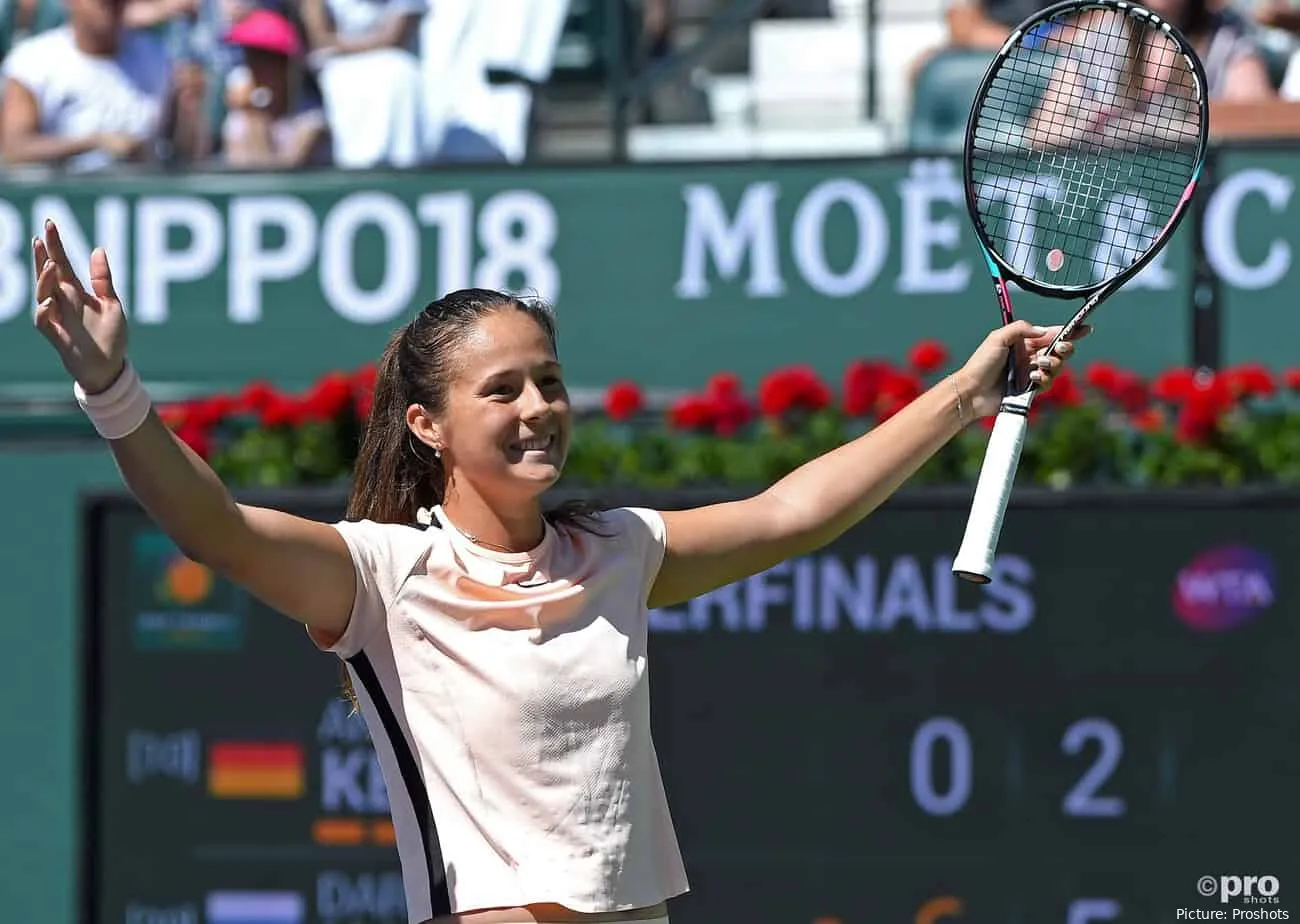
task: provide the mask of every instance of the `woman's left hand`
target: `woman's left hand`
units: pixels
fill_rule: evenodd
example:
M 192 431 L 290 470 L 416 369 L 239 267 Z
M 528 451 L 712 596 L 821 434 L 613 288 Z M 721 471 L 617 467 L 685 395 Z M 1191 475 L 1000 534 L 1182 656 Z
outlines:
M 1088 325 L 1080 325 L 1068 339 L 1060 341 L 1051 355 L 1046 354 L 1046 349 L 1062 329 L 1060 325 L 1048 328 L 1038 327 L 1024 320 L 1018 320 L 991 332 L 958 373 L 958 385 L 965 400 L 969 402 L 971 415 L 976 418 L 996 415 L 1004 396 L 1008 350 L 1015 354 L 1019 381 L 1031 379 L 1037 382 L 1040 393 L 1048 388 L 1064 363 L 1073 355 L 1076 342 L 1092 331 Z

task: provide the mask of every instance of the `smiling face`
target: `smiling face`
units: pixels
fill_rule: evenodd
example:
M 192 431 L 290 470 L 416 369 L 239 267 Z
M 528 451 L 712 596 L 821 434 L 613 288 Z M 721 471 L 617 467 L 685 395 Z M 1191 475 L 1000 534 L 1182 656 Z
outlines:
M 521 311 L 505 308 L 488 313 L 470 327 L 458 344 L 451 364 L 445 406 L 427 429 L 416 419 L 412 428 L 421 439 L 440 448 L 448 483 L 471 489 L 491 506 L 535 499 L 559 479 L 568 452 L 572 428 L 572 414 L 560 366 L 546 332 L 532 317 Z

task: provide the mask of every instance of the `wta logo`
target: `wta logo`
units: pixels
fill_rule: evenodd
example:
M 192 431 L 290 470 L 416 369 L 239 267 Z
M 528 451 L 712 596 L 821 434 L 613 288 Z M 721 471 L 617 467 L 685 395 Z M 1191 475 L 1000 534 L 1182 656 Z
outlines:
M 1276 596 L 1276 573 L 1272 560 L 1262 552 L 1245 546 L 1234 545 L 1213 548 L 1202 552 L 1178 572 L 1173 591 L 1173 606 L 1182 621 L 1192 629 L 1204 632 L 1219 632 L 1235 629 L 1259 615 L 1274 603 Z

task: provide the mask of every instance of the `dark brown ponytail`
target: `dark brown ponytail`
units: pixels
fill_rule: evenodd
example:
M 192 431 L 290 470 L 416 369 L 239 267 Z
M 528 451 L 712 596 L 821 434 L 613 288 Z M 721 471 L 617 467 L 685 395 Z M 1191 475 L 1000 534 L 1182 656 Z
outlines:
M 390 337 L 377 367 L 372 406 L 356 461 L 347 510 L 349 520 L 370 520 L 381 523 L 413 524 L 419 507 L 431 507 L 441 502 L 443 479 L 440 461 L 426 445 L 415 439 L 406 422 L 407 407 L 422 400 L 408 393 L 402 367 L 403 353 L 409 349 L 409 338 L 414 322 Z

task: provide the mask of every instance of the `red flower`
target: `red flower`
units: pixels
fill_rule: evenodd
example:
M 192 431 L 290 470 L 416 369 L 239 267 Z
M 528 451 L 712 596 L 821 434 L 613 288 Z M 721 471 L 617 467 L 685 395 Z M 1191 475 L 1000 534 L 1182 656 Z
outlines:
M 321 377 L 312 389 L 299 405 L 303 419 L 323 421 L 334 420 L 343 414 L 353 403 L 352 381 L 349 377 L 340 373 L 330 373 Z
M 1239 398 L 1270 397 L 1276 394 L 1277 387 L 1272 375 L 1261 363 L 1245 363 L 1223 370 L 1221 374 L 1225 377 L 1230 391 Z
M 1283 381 L 1286 388 L 1295 391 L 1300 391 L 1300 368 L 1289 368 L 1283 374 Z
M 1118 371 L 1110 396 L 1123 410 L 1130 414 L 1142 411 L 1149 405 L 1150 397 L 1145 381 L 1140 377 L 1133 373 L 1125 371 Z
M 686 395 L 673 402 L 669 410 L 670 423 L 675 429 L 691 431 L 707 429 L 714 425 L 716 417 L 714 405 L 707 397 L 699 395 Z
M 706 387 L 705 399 L 712 404 L 713 429 L 715 433 L 724 437 L 733 435 L 749 422 L 754 417 L 754 409 L 751 403 L 742 393 L 739 378 L 731 373 L 720 373 L 711 377 Z
M 258 380 L 247 384 L 236 399 L 237 408 L 242 411 L 256 413 L 261 411 L 277 396 L 277 392 L 268 382 Z
M 846 369 L 843 380 L 843 410 L 849 417 L 864 417 L 876 410 L 883 384 L 887 377 L 894 374 L 884 363 L 855 360 Z
M 1209 440 L 1217 426 L 1218 415 L 1211 403 L 1193 400 L 1186 403 L 1181 408 L 1176 427 L 1176 435 L 1181 442 L 1200 444 Z
M 1110 363 L 1098 361 L 1090 364 L 1085 374 L 1088 385 L 1106 397 L 1112 397 L 1115 388 L 1121 374 L 1119 369 L 1114 365 Z
M 164 425 L 173 430 L 181 426 L 189 419 L 191 412 L 190 404 L 183 401 L 170 404 L 158 406 L 158 414 Z
M 643 393 L 638 385 L 630 381 L 618 381 L 611 384 L 607 389 L 604 396 L 604 407 L 609 417 L 616 421 L 625 421 L 630 419 L 642 410 L 644 403 Z
M 375 363 L 370 363 L 362 366 L 353 372 L 351 379 L 353 385 L 357 390 L 364 391 L 373 391 L 375 385 L 377 374 Z
M 1179 404 L 1187 400 L 1196 389 L 1196 374 L 1194 370 L 1187 368 L 1174 368 L 1166 371 L 1157 376 L 1152 384 L 1152 394 L 1156 399 L 1170 403 Z
M 177 427 L 176 436 L 198 455 L 206 460 L 210 457 L 212 445 L 208 430 L 192 421 L 188 421 Z
M 715 374 L 707 381 L 705 393 L 714 397 L 731 396 L 737 396 L 741 394 L 741 383 L 739 378 L 736 374 L 729 372 L 720 372 Z
M 779 417 L 795 410 L 818 411 L 828 406 L 832 399 L 830 391 L 809 366 L 798 365 L 775 371 L 765 378 L 759 387 L 759 404 L 764 414 L 769 417 Z
M 1031 408 L 1044 404 L 1049 407 L 1071 407 L 1081 405 L 1084 400 L 1084 394 L 1072 369 L 1067 366 L 1061 369 L 1053 379 L 1050 389 L 1043 394 L 1041 398 L 1037 399 Z
M 1212 411 L 1217 416 L 1230 410 L 1234 403 L 1234 397 L 1225 377 L 1208 371 L 1196 376 L 1193 389 L 1188 395 L 1188 402 L 1204 406 Z
M 1134 428 L 1141 432 L 1152 433 L 1162 430 L 1165 424 L 1165 416 L 1163 410 L 1158 407 L 1149 407 L 1130 416 Z
M 1216 429 L 1221 416 L 1233 407 L 1234 395 L 1225 376 L 1209 372 L 1197 374 L 1193 381 L 1193 386 L 1182 407 L 1176 427 L 1176 434 L 1180 440 L 1193 443 L 1203 443 L 1211 437 Z
M 924 389 L 924 384 L 917 374 L 897 372 L 893 370 L 886 370 L 880 388 L 877 405 L 877 421 L 882 422 L 895 415 L 918 397 Z
M 216 395 L 191 402 L 188 406 L 188 412 L 187 419 L 204 429 L 208 429 L 217 425 L 227 416 L 237 410 L 236 400 L 227 395 Z
M 1134 373 L 1119 368 L 1111 363 L 1101 362 L 1094 362 L 1088 368 L 1085 374 L 1088 384 L 1105 398 L 1117 404 L 1127 412 L 1132 413 L 1143 410 L 1149 402 L 1150 396 L 1145 381 Z
M 915 345 L 908 354 L 908 363 L 912 370 L 921 375 L 926 375 L 944 366 L 948 360 L 948 353 L 943 344 L 935 340 L 924 340 Z
M 295 426 L 303 422 L 307 416 L 306 409 L 302 403 L 288 396 L 273 395 L 263 405 L 260 412 L 260 421 L 263 427 L 272 428 L 284 426 Z

